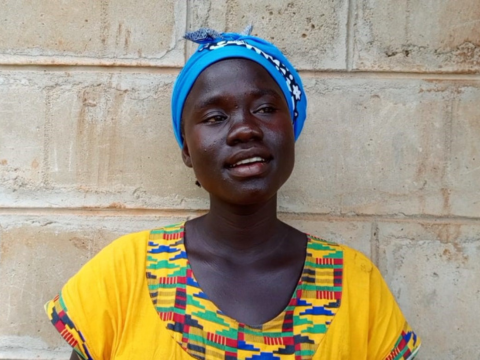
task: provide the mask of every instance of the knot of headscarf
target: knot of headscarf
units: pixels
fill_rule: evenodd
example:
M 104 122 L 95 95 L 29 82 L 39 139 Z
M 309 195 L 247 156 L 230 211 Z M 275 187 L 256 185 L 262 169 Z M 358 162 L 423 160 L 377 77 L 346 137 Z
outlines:
M 181 148 L 183 147 L 183 140 L 181 132 L 181 119 L 184 103 L 195 81 L 204 69 L 216 62 L 230 58 L 244 58 L 254 61 L 264 67 L 278 84 L 284 95 L 290 111 L 296 140 L 301 133 L 306 116 L 307 101 L 300 76 L 293 66 L 277 47 L 263 39 L 249 35 L 252 27 L 248 27 L 243 33 L 222 33 L 209 29 L 202 29 L 186 34 L 185 38 L 200 44 L 195 53 L 191 56 L 178 76 L 174 85 L 172 97 L 172 117 L 174 133 L 177 141 Z

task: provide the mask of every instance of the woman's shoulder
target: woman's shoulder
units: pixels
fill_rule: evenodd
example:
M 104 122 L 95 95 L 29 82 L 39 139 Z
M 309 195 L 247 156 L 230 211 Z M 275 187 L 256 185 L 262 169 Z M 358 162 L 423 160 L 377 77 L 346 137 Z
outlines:
M 338 311 L 330 327 L 326 340 L 321 345 L 320 349 L 326 353 L 332 353 L 340 349 L 355 350 L 356 356 L 374 358 L 403 359 L 413 355 L 418 351 L 421 341 L 409 326 L 381 273 L 373 261 L 360 251 L 346 245 L 328 241 L 310 235 L 311 242 L 315 244 L 314 248 L 324 251 L 323 258 L 315 261 L 321 265 L 327 265 L 334 268 L 333 283 L 337 290 L 332 298 L 337 299 Z M 322 268 L 321 284 L 324 288 L 327 282 L 325 276 L 325 267 Z M 402 353 L 405 357 L 397 357 Z M 327 306 L 332 310 L 331 303 Z
M 353 248 L 345 244 L 324 239 L 324 238 L 308 234 L 306 235 L 310 238 L 311 248 L 320 250 L 324 252 L 327 251 L 329 257 L 336 257 L 342 259 L 342 265 L 346 265 L 351 268 L 354 268 L 359 271 L 369 273 L 373 270 L 375 266 L 368 256 L 359 250 Z
M 313 265 L 322 268 L 326 266 L 334 268 L 334 275 L 337 279 L 338 286 L 342 288 L 342 293 L 356 293 L 359 291 L 363 291 L 371 287 L 383 287 L 383 279 L 380 272 L 372 260 L 362 252 L 347 245 L 340 243 L 329 241 L 316 236 L 308 235 L 310 240 L 309 250 L 307 256 L 312 256 L 312 261 L 321 265 Z
M 151 230 L 144 230 L 139 232 L 129 233 L 121 236 L 117 238 L 111 242 L 106 246 L 99 251 L 93 259 L 105 258 L 112 260 L 123 260 L 127 257 L 139 257 L 143 253 L 144 255 L 147 244 Z
M 99 283 L 106 284 L 104 288 L 116 289 L 121 293 L 131 292 L 133 288 L 141 287 L 146 274 L 146 267 L 151 250 L 151 245 L 160 234 L 171 231 L 172 226 L 166 226 L 160 228 L 131 233 L 122 236 L 114 240 L 97 253 L 94 257 L 84 264 L 80 270 L 75 275 L 69 279 L 62 292 L 66 292 L 70 291 L 76 293 L 88 289 L 92 281 Z
M 153 241 L 167 241 L 172 239 L 176 236 L 183 236 L 183 223 L 179 223 L 142 231 L 126 234 L 114 240 L 99 252 L 97 256 L 110 256 L 114 253 L 117 254 L 124 253 L 137 256 L 145 256 L 149 244 Z

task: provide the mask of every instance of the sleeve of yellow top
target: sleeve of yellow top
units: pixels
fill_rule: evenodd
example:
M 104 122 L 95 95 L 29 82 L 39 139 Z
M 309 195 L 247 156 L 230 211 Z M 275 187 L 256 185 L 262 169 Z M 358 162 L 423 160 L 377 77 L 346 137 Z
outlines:
M 405 319 L 401 311 L 388 287 L 377 268 L 373 265 L 370 281 L 370 310 L 368 348 L 368 358 L 374 360 L 411 360 L 415 355 L 420 345 L 420 340 L 411 329 Z
M 110 359 L 118 341 L 118 334 L 121 334 L 129 293 L 128 288 L 135 264 L 135 250 L 130 239 L 131 235 L 127 235 L 115 241 L 106 247 L 82 267 L 80 271 L 69 280 L 57 297 L 46 305 L 46 310 L 53 324 L 66 340 L 83 359 Z M 55 307 L 59 311 L 52 311 Z
M 59 333 L 65 340 L 75 351 L 79 355 L 80 359 L 88 360 L 92 359 L 82 334 L 71 320 L 67 314 L 68 312 L 64 303 L 61 293 L 53 299 L 45 304 L 45 310 L 50 320 Z

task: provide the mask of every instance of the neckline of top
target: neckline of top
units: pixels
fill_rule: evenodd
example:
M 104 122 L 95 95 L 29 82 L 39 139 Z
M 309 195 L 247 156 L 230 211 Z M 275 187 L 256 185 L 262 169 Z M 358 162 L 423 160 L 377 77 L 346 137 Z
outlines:
M 241 327 L 248 328 L 254 330 L 270 328 L 274 325 L 277 326 L 279 320 L 283 318 L 289 307 L 295 301 L 299 298 L 298 293 L 302 288 L 303 284 L 303 279 L 308 276 L 305 264 L 313 260 L 311 252 L 308 251 L 312 241 L 312 236 L 306 233 L 302 233 L 307 237 L 307 241 L 305 249 L 305 258 L 303 264 L 301 273 L 296 286 L 290 297 L 286 306 L 275 316 L 263 323 L 259 324 L 251 325 L 241 322 L 230 316 L 220 309 L 208 296 L 199 284 L 191 265 L 185 245 L 185 237 L 186 233 L 185 228 L 185 222 L 183 222 L 178 225 L 181 230 L 182 237 L 178 239 L 179 241 L 178 247 L 185 252 L 187 272 L 189 272 L 193 281 L 197 284 L 199 288 L 205 296 L 205 300 L 207 300 L 211 311 L 214 311 L 219 313 L 231 320 L 232 324 Z

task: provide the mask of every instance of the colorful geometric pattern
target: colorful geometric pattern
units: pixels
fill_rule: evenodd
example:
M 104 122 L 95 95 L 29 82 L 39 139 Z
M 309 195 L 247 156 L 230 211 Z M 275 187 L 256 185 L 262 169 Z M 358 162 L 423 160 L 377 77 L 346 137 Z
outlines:
M 86 345 L 85 340 L 81 332 L 77 330 L 74 324 L 68 316 L 67 313 L 67 309 L 60 293 L 52 300 L 45 305 L 46 312 L 50 320 L 57 330 L 70 346 L 74 349 L 81 359 L 88 360 L 93 360 Z
M 385 360 L 412 360 L 418 352 L 420 345 L 419 341 L 417 341 L 417 335 L 413 332 L 408 323 L 405 323 L 404 328 L 396 343 L 394 347 L 390 353 Z
M 199 286 L 189 265 L 184 244 L 184 223 L 151 231 L 147 252 L 147 277 L 150 295 L 159 316 L 167 325 L 173 338 L 195 359 L 253 360 L 310 359 L 314 354 L 340 306 L 342 294 L 343 252 L 337 245 L 308 235 L 307 255 L 302 275 L 295 291 L 286 309 L 276 317 L 260 327 L 253 327 L 237 322 L 223 314 L 208 298 Z

